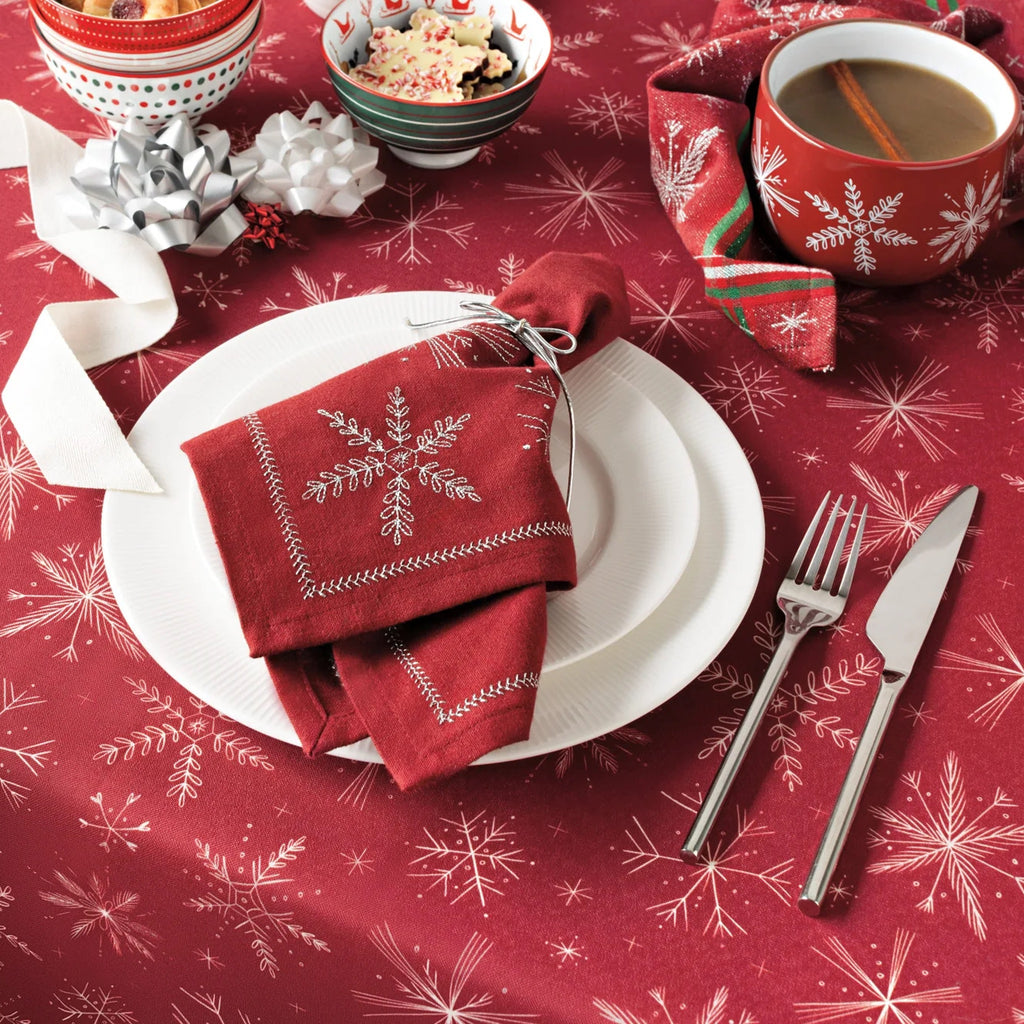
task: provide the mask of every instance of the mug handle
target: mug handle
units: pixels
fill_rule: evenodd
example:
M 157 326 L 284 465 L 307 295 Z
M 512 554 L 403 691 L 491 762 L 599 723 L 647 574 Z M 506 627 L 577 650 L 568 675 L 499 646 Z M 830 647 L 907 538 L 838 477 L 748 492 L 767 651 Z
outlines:
M 1024 219 L 1024 193 L 1004 200 L 1000 210 L 999 223 L 999 227 L 1004 227 Z
M 1024 191 L 1020 194 L 1010 197 L 1004 197 L 999 214 L 999 227 L 1001 228 L 1014 223 L 1024 218 Z M 1013 145 L 1015 159 L 1024 163 L 1024 121 L 1024 111 L 1022 111 L 1016 127 Z

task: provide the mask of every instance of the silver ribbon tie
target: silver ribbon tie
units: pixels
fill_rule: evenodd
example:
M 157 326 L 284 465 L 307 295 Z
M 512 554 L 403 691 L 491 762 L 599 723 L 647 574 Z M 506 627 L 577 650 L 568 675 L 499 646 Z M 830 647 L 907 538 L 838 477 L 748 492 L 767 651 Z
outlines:
M 565 500 L 567 509 L 571 503 L 576 433 L 573 403 L 564 377 L 557 363 L 558 357 L 570 354 L 576 350 L 578 343 L 576 337 L 570 332 L 556 327 L 535 327 L 526 320 L 513 316 L 482 300 L 466 300 L 459 303 L 464 312 L 458 316 L 420 323 L 407 322 L 409 326 L 418 329 L 431 328 L 473 321 L 494 324 L 505 328 L 532 354 L 543 361 L 552 371 L 559 383 L 565 400 L 569 424 L 569 453 Z M 557 348 L 544 335 L 553 335 L 567 340 L 567 344 Z
M 210 257 L 220 253 L 246 230 L 247 223 L 234 202 L 256 174 L 256 161 L 229 156 L 230 140 L 226 132 L 206 124 L 194 130 L 185 115 L 179 114 L 155 132 L 139 122 L 127 122 L 113 139 L 87 140 L 84 157 L 76 164 L 71 181 L 85 195 L 97 226 L 139 235 L 159 252 L 172 248 Z

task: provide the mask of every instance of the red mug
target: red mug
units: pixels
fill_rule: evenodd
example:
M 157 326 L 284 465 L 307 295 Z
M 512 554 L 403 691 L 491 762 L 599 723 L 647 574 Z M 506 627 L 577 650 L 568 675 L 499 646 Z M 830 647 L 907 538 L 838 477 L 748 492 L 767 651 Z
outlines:
M 1011 221 L 1024 217 L 1024 198 L 1009 200 L 1003 196 L 1006 171 L 1022 133 L 1021 98 L 1007 73 L 981 51 L 951 35 L 918 24 L 878 19 L 852 19 L 821 24 L 797 32 L 777 45 L 764 62 L 756 104 L 751 147 L 754 177 L 762 205 L 781 243 L 797 261 L 826 269 L 839 278 L 866 287 L 915 284 L 951 271 L 971 256 L 981 242 Z M 800 73 L 834 61 L 867 59 L 909 64 L 942 74 L 968 88 L 986 106 L 995 124 L 995 139 L 981 148 L 954 158 L 922 163 L 862 156 L 828 144 L 800 129 L 781 111 L 776 98 L 783 87 Z

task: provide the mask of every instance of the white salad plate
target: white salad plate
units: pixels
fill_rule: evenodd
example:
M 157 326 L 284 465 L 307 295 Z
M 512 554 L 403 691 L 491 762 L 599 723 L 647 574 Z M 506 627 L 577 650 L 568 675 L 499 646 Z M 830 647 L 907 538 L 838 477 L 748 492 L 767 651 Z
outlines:
M 568 373 L 577 414 L 576 468 L 572 512 L 580 569 L 578 589 L 551 598 L 549 646 L 529 740 L 491 752 L 480 761 L 495 762 L 548 752 L 607 733 L 655 708 L 692 680 L 723 647 L 746 611 L 760 572 L 764 539 L 760 500 L 747 460 L 725 424 L 697 392 L 656 360 L 621 339 Z M 161 495 L 107 492 L 102 523 L 104 555 L 112 589 L 130 626 L 155 660 L 191 693 L 247 727 L 293 744 L 298 742 L 261 660 L 250 659 L 220 567 L 180 443 L 219 422 L 288 396 L 330 376 L 415 340 L 401 324 L 452 316 L 463 296 L 442 291 L 361 296 L 298 311 L 254 328 L 215 349 L 183 372 L 149 406 L 131 434 L 132 444 L 164 489 Z M 567 433 L 562 415 L 551 446 L 556 468 L 567 460 Z M 358 760 L 380 760 L 370 740 L 335 752 Z

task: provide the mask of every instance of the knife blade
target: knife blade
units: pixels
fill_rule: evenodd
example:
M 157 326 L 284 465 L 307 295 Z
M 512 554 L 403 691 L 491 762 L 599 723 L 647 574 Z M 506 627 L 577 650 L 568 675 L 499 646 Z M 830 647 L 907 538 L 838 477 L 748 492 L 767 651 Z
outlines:
M 867 622 L 866 634 L 883 658 L 883 666 L 877 694 L 832 813 L 821 840 L 798 903 L 799 909 L 810 916 L 819 915 L 830 881 L 858 807 L 869 774 L 897 700 L 912 669 L 936 613 L 975 508 L 979 489 L 972 485 L 960 489 L 935 516 L 904 557 L 877 600 Z

